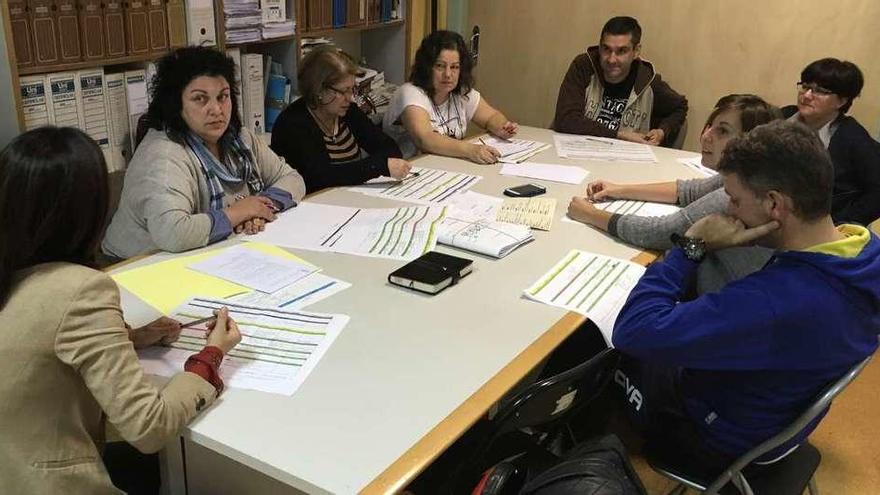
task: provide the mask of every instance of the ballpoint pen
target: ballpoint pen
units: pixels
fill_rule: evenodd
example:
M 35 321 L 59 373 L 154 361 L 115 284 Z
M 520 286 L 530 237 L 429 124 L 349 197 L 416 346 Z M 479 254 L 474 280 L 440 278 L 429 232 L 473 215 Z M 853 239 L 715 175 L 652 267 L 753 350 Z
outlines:
M 200 324 L 208 322 L 217 318 L 215 315 L 212 315 L 207 317 L 191 321 L 181 325 L 181 329 L 194 327 Z
M 602 140 L 601 139 L 593 138 L 585 136 L 584 139 L 590 141 L 604 144 L 609 146 L 614 145 L 614 142 Z

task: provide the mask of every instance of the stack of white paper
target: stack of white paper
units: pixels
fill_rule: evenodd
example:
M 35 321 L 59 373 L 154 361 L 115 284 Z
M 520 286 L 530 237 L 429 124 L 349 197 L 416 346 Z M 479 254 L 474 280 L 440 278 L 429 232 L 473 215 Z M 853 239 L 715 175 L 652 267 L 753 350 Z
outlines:
M 291 36 L 295 34 L 295 24 L 293 20 L 286 21 L 266 23 L 262 24 L 262 39 L 269 39 L 287 36 Z
M 612 161 L 647 162 L 657 163 L 657 159 L 649 145 L 629 142 L 621 140 L 589 136 L 562 134 L 554 134 L 554 142 L 558 156 L 564 158 Z

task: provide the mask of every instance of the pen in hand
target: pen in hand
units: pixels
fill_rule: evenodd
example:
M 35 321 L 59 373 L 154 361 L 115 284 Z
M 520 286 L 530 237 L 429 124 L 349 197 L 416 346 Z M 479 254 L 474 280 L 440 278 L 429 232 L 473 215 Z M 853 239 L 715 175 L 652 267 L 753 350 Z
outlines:
M 191 328 L 196 326 L 216 319 L 216 315 L 206 317 L 191 321 L 181 325 L 181 329 L 186 328 Z

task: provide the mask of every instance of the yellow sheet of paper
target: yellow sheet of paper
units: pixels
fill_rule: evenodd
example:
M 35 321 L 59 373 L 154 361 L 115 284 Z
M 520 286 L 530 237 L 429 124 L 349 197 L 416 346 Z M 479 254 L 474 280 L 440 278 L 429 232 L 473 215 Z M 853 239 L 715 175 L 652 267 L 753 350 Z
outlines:
M 193 296 L 199 296 L 225 298 L 242 293 L 251 292 L 249 288 L 186 268 L 191 264 L 217 255 L 228 247 L 185 257 L 177 258 L 132 269 L 111 275 L 117 283 L 166 316 L 175 308 Z M 310 265 L 310 263 L 276 246 L 267 244 L 248 242 L 240 245 L 268 254 Z

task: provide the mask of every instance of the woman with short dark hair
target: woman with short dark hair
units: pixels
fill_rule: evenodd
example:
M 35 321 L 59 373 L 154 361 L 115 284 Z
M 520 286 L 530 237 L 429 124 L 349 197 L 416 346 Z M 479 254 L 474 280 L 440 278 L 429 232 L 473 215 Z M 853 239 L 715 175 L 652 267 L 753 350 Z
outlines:
M 832 205 L 832 216 L 836 223 L 855 222 L 866 225 L 880 217 L 880 146 L 856 119 L 846 115 L 856 97 L 860 95 L 864 82 L 861 70 L 852 62 L 831 58 L 824 58 L 811 63 L 804 68 L 797 84 L 798 91 L 797 104 L 782 108 L 785 117 L 802 123 L 814 130 L 828 150 L 834 165 L 835 178 Z
M 323 48 L 311 52 L 303 59 L 298 74 L 298 88 L 302 97 L 287 107 L 279 116 L 273 127 L 271 147 L 303 176 L 308 193 L 328 187 L 360 184 L 381 175 L 401 180 L 408 175 L 411 165 L 403 159 L 397 144 L 369 119 L 356 105 L 357 89 L 355 78 L 358 69 L 348 56 L 332 48 Z
M 275 213 L 293 207 L 305 194 L 304 181 L 258 137 L 242 125 L 238 115 L 238 92 L 234 85 L 234 61 L 218 51 L 202 47 L 187 47 L 176 50 L 160 60 L 150 89 L 152 97 L 147 114 L 147 122 L 151 128 L 137 148 L 127 170 L 120 203 L 106 234 L 102 248 L 108 254 L 122 259 L 158 249 L 175 252 L 197 248 L 224 239 L 234 232 L 255 233 L 275 218 Z
M 117 493 L 101 460 L 106 422 L 110 422 L 126 441 L 145 453 L 157 452 L 222 391 L 218 369 L 223 356 L 239 342 L 241 335 L 225 309 L 221 310 L 202 351 L 190 357 L 184 371 L 172 377 L 161 391 L 145 378 L 134 348 L 175 341 L 180 333 L 180 324 L 164 317 L 142 328 L 129 329 L 123 320 L 118 288 L 109 276 L 93 268 L 109 201 L 106 165 L 100 148 L 81 131 L 71 128 L 42 127 L 17 136 L 0 154 L 0 219 L 6 234 L 0 237 L 0 374 L 0 430 L 4 431 L 0 448 L 0 475 L 5 493 Z
M 457 33 L 443 30 L 433 32 L 424 39 L 416 53 L 410 80 L 398 89 L 383 120 L 383 129 L 397 140 L 406 157 L 416 154 L 417 148 L 430 153 L 467 159 L 480 164 L 495 163 L 500 155 L 496 149 L 490 146 L 462 141 L 466 134 L 468 122 L 472 121 L 495 136 L 506 139 L 516 134 L 517 124 L 508 120 L 502 113 L 491 106 L 473 86 L 473 61 L 462 37 Z

